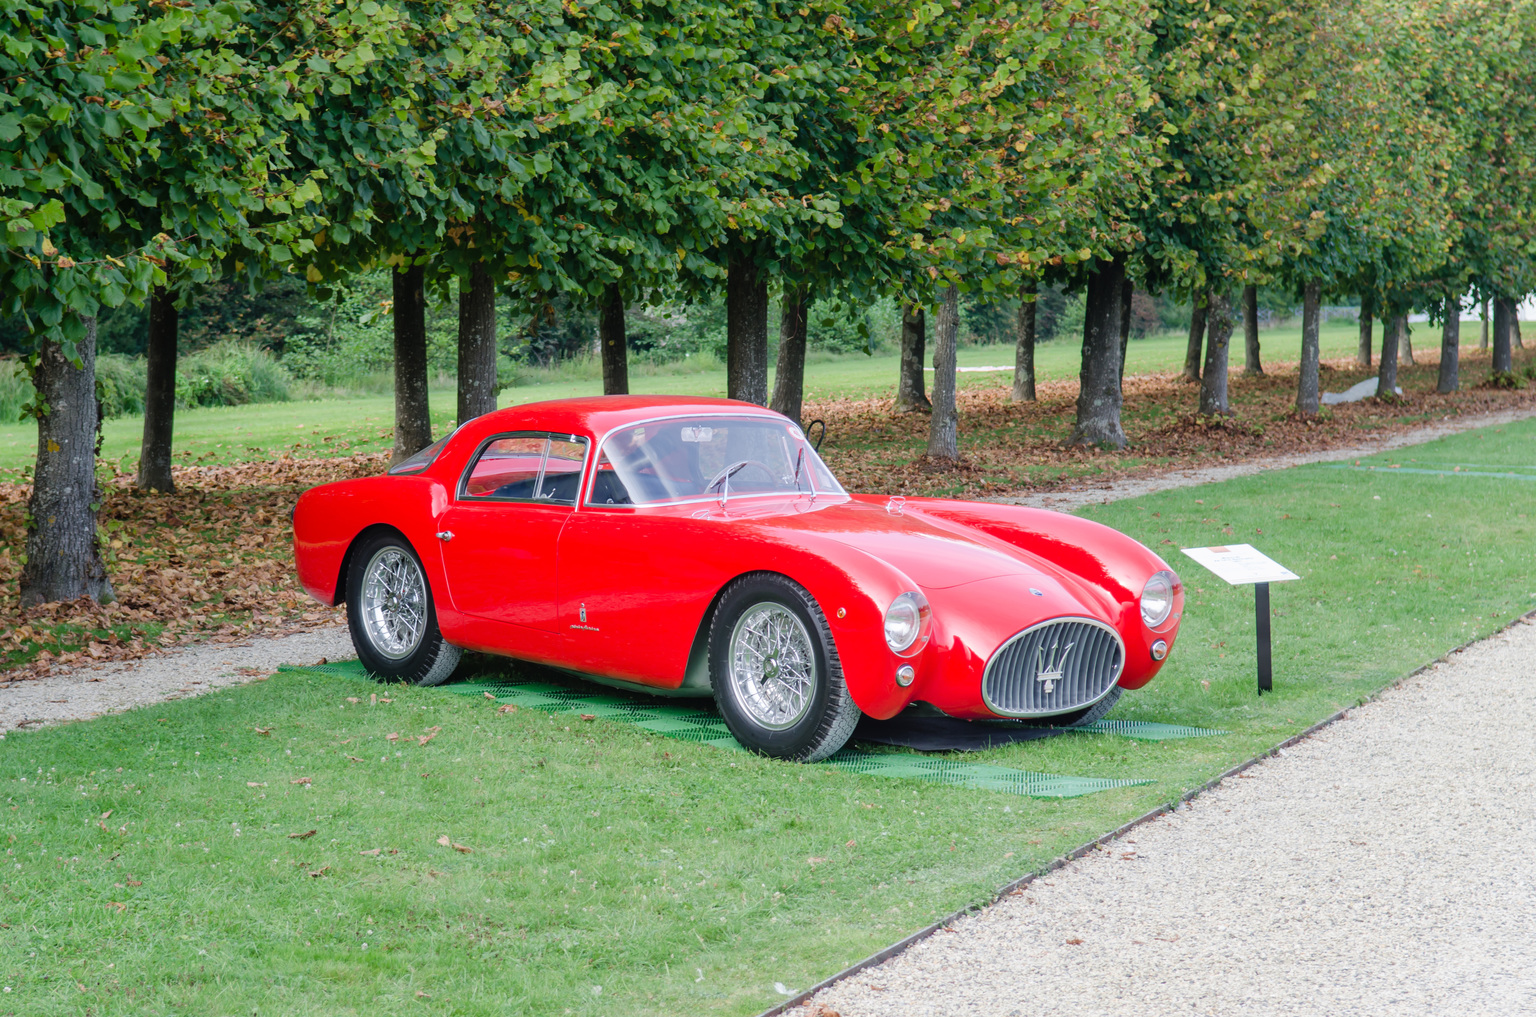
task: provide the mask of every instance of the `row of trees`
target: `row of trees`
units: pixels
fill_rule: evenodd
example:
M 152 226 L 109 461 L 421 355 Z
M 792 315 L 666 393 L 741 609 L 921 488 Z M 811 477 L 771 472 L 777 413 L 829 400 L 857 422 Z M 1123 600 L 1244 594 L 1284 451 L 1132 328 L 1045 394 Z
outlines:
M 536 316 L 556 295 L 596 310 L 606 392 L 627 390 L 625 304 L 725 289 L 729 394 L 799 417 L 808 311 L 817 298 L 897 296 L 905 308 L 897 408 L 928 408 L 923 377 L 929 315 L 936 320 L 930 456 L 938 465 L 957 458 L 954 363 L 959 291 L 1020 297 L 1016 399 L 1033 398 L 1033 294 L 1044 284 L 1083 291 L 1087 303 L 1075 442 L 1123 445 L 1120 384 L 1133 286 L 1194 299 L 1190 375 L 1201 380 L 1200 411 L 1223 414 L 1234 296 L 1261 284 L 1295 289 L 1306 310 L 1297 411 L 1317 412 L 1317 307 L 1327 295 L 1359 294 L 1385 328 L 1381 391 L 1390 393 L 1401 321 L 1416 306 L 1443 318 L 1453 388 L 1459 299 L 1495 301 L 1494 368 L 1508 371 L 1512 301 L 1536 287 L 1531 156 L 1533 0 L 1048 0 L 899 4 L 881 0 L 596 2 L 336 0 L 0 1 L 0 75 L 8 82 L 0 111 L 0 311 L 31 323 L 39 448 L 22 596 L 28 602 L 111 595 L 95 542 L 93 324 L 102 307 L 147 303 L 149 388 L 139 486 L 168 491 L 178 305 L 213 279 L 253 286 L 296 273 L 322 298 L 355 272 L 392 267 L 397 459 L 428 443 L 424 306 L 454 293 L 459 306 L 459 420 L 495 407 L 495 299 L 512 298 Z M 768 388 L 769 291 L 779 293 L 779 359 L 773 393 Z

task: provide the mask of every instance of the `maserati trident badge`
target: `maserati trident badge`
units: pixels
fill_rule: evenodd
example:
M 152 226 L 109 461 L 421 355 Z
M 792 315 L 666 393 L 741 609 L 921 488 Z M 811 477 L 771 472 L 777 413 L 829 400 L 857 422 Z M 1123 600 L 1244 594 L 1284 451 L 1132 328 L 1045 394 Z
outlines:
M 580 623 L 585 624 L 587 621 L 587 612 L 584 604 L 581 604 L 579 610 L 579 617 Z
M 1064 662 L 1069 652 L 1076 643 L 1070 643 L 1064 648 L 1059 648 L 1059 639 L 1054 642 L 1048 654 L 1043 645 L 1037 650 L 1036 673 L 1036 681 L 1043 683 L 1043 691 L 1046 695 L 1053 693 L 1056 683 L 1063 679 Z

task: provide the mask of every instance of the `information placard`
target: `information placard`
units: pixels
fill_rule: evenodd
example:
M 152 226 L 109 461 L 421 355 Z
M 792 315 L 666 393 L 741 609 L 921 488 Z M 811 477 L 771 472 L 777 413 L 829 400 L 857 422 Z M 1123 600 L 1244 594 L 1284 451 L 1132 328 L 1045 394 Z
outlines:
M 1300 577 L 1250 545 L 1241 544 L 1181 549 L 1183 553 L 1232 585 L 1238 585 L 1296 580 Z

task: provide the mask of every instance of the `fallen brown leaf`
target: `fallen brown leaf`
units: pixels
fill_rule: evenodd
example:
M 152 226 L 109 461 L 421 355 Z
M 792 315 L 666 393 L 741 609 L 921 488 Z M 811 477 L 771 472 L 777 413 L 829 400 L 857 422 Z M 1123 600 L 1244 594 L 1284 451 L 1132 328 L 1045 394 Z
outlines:
M 442 846 L 446 846 L 462 853 L 473 853 L 471 848 L 461 844 L 453 842 L 446 834 L 438 838 L 437 843 Z
M 386 735 L 386 740 L 393 742 L 397 741 L 399 738 L 398 732 L 391 732 Z
M 359 851 L 359 854 L 363 856 L 369 856 L 376 857 L 380 855 L 382 849 L 377 848 Z
M 256 727 L 252 729 L 259 735 L 264 736 L 269 736 L 271 732 L 270 728 Z
M 314 879 L 322 876 L 329 870 L 330 866 L 327 865 L 316 871 L 311 871 L 307 874 Z
M 245 783 L 249 787 L 255 788 L 260 787 L 265 787 L 268 785 L 264 782 L 257 782 L 249 781 Z
M 300 833 L 295 833 L 288 835 L 288 839 L 307 839 L 313 836 L 318 832 L 315 828 L 308 831 Z
M 507 704 L 498 707 L 497 712 L 499 714 L 515 713 L 519 708 L 513 704 Z
M 117 909 L 120 913 L 126 911 L 127 907 L 126 903 L 118 902 L 107 902 L 105 906 L 108 909 Z

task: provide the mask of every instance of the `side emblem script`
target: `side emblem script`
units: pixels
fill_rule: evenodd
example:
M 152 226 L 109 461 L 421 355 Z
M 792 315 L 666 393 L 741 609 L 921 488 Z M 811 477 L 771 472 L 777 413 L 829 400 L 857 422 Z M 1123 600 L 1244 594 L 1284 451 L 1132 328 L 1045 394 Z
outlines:
M 1037 650 L 1036 673 L 1036 681 L 1043 683 L 1043 691 L 1046 695 L 1053 693 L 1056 683 L 1063 679 L 1065 659 L 1075 643 L 1070 643 L 1064 648 L 1059 648 L 1059 640 L 1054 642 L 1049 652 L 1042 646 Z

